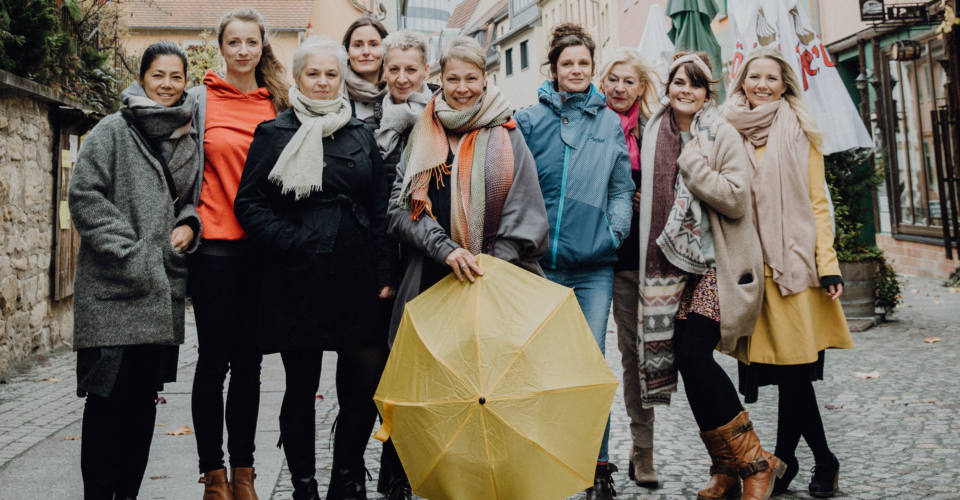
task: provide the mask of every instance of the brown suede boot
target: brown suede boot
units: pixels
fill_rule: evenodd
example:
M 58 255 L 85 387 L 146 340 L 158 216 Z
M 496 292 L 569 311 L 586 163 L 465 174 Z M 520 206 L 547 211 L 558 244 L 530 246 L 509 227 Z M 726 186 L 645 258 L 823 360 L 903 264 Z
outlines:
M 254 481 L 256 477 L 255 470 L 253 467 L 248 468 L 242 467 L 231 468 L 230 481 L 231 490 L 233 491 L 233 496 L 235 500 L 259 500 L 254 487 Z
M 735 457 L 732 451 L 726 444 L 717 430 L 699 433 L 712 461 L 710 471 L 711 477 L 707 484 L 698 492 L 697 500 L 740 500 L 742 495 L 741 481 Z
M 653 448 L 644 448 L 634 445 L 632 451 L 630 461 L 628 475 L 631 480 L 635 481 L 638 486 L 649 488 L 657 488 L 659 483 L 659 479 L 654 469 Z
M 205 488 L 203 496 L 203 500 L 235 500 L 228 481 L 226 469 L 221 469 L 217 470 L 205 472 L 198 482 L 205 484 Z
M 759 439 L 754 430 L 747 411 L 743 411 L 731 422 L 717 429 L 726 446 L 731 450 L 735 459 L 736 466 L 743 481 L 743 500 L 768 500 L 772 494 L 775 478 L 782 477 L 786 469 L 786 464 L 782 462 L 773 454 L 763 450 Z

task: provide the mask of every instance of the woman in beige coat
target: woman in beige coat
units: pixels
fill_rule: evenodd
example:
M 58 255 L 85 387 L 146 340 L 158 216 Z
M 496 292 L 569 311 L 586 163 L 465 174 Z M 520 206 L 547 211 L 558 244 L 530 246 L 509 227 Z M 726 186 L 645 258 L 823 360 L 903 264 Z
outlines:
M 843 291 L 824 183 L 824 162 L 820 148 L 825 137 L 803 102 L 798 79 L 783 55 L 774 49 L 757 49 L 749 55 L 733 85 L 730 99 L 724 107 L 724 116 L 742 135 L 751 165 L 751 189 L 763 254 L 765 294 L 754 335 L 737 346 L 736 356 L 740 361 L 740 389 L 747 403 L 756 402 L 759 386 L 778 385 L 780 395 L 776 452 L 791 469 L 776 485 L 776 491 L 786 491 L 798 468 L 795 451 L 802 435 L 814 454 L 816 466 L 809 488 L 810 495 L 829 498 L 838 490 L 839 463 L 828 447 L 812 381 L 823 379 L 824 351 L 828 348 L 853 348 L 853 343 L 838 299 Z
M 772 492 L 774 478 L 783 475 L 785 465 L 762 448 L 731 380 L 712 357 L 717 344 L 724 353 L 732 353 L 739 339 L 752 333 L 761 307 L 763 289 L 761 247 L 753 222 L 749 187 L 750 165 L 737 130 L 723 122 L 713 101 L 711 71 L 706 54 L 679 53 L 669 68 L 667 84 L 669 103 L 655 113 L 646 128 L 641 154 L 642 172 L 640 218 L 640 268 L 642 274 L 639 322 L 644 345 L 641 379 L 646 404 L 658 404 L 677 388 L 677 370 L 684 379 L 688 400 L 713 463 L 710 482 L 698 493 L 698 499 L 709 500 L 741 498 L 752 500 L 767 500 Z

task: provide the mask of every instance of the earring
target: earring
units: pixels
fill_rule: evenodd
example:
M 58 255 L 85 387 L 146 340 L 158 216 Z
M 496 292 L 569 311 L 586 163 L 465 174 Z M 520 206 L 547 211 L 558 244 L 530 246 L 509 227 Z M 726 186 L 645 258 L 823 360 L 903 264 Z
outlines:
M 485 84 L 483 87 L 483 92 L 486 92 L 487 91 L 487 87 Z

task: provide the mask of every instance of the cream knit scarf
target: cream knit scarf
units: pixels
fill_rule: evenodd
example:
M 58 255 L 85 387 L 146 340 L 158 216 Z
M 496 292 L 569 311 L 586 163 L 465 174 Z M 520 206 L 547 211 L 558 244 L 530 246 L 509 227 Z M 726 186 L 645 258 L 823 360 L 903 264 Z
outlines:
M 754 213 L 761 242 L 764 261 L 771 269 L 782 296 L 792 295 L 820 285 L 816 263 L 816 249 L 817 227 L 810 197 L 809 174 L 810 141 L 800 126 L 798 118 L 787 100 L 783 99 L 752 108 L 743 93 L 730 97 L 724 109 L 724 118 L 740 132 L 754 168 L 754 174 L 751 185 L 754 203 Z M 755 147 L 767 146 L 761 161 L 757 163 Z
M 315 100 L 307 98 L 296 85 L 289 89 L 289 100 L 301 126 L 283 150 L 268 178 L 282 187 L 282 195 L 293 191 L 297 200 L 315 191 L 322 191 L 322 185 L 324 157 L 323 138 L 328 137 L 348 123 L 351 118 L 351 107 L 344 95 L 339 92 L 336 98 L 327 100 Z

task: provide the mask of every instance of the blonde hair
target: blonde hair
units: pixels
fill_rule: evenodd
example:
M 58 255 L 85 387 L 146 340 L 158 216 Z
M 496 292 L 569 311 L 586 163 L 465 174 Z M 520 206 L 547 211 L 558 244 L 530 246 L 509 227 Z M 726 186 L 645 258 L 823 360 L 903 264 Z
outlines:
M 275 110 L 278 114 L 289 108 L 288 93 L 290 86 L 285 77 L 286 70 L 273 51 L 269 36 L 266 31 L 266 22 L 262 15 L 252 8 L 238 8 L 226 14 L 221 18 L 217 33 L 218 37 L 218 44 L 222 49 L 224 31 L 230 23 L 236 21 L 253 23 L 258 25 L 262 42 L 262 51 L 260 60 L 255 70 L 255 76 L 258 86 L 266 88 L 270 93 Z
M 654 106 L 658 104 L 657 93 L 657 83 L 659 79 L 659 75 L 642 57 L 636 49 L 626 47 L 622 47 L 615 50 L 610 60 L 604 64 L 600 72 L 600 83 L 604 82 L 616 65 L 624 64 L 632 68 L 639 75 L 640 83 L 644 85 L 644 90 L 638 98 L 641 113 L 648 118 L 652 115 Z
M 748 73 L 750 63 L 759 59 L 769 59 L 777 62 L 780 67 L 783 81 L 787 88 L 782 96 L 790 105 L 797 117 L 801 128 L 812 144 L 820 151 L 827 138 L 826 134 L 818 127 L 814 118 L 803 100 L 800 84 L 796 74 L 783 54 L 778 50 L 771 48 L 758 48 L 750 53 L 742 65 L 739 73 L 736 77 L 731 87 L 731 97 L 737 95 L 745 95 L 743 85 Z
M 478 67 L 483 74 L 486 74 L 486 57 L 481 46 L 473 37 L 461 36 L 452 41 L 442 52 L 439 62 L 442 74 L 444 70 L 447 62 L 454 59 L 474 64 Z

